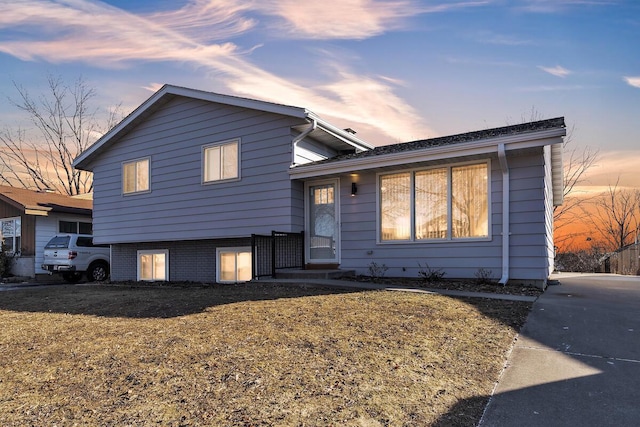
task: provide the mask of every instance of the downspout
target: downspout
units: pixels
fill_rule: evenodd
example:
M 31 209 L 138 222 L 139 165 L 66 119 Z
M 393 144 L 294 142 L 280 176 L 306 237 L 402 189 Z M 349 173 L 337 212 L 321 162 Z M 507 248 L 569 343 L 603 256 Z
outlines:
M 510 189 L 510 177 L 505 148 L 505 144 L 498 144 L 498 156 L 502 174 L 502 276 L 499 283 L 503 285 L 506 285 L 509 279 L 509 270 L 510 252 L 509 248 L 510 242 L 510 220 L 509 216 L 510 204 L 510 197 L 509 193 Z
M 301 133 L 294 138 L 292 142 L 291 166 L 295 166 L 295 158 L 296 148 L 299 142 L 312 132 L 317 128 L 317 120 L 312 118 L 310 126 Z

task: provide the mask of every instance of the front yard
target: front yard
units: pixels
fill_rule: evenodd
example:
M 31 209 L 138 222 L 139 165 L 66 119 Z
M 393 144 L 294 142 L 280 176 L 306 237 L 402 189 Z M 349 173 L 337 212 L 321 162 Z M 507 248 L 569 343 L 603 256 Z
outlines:
M 472 426 L 478 422 L 514 338 L 530 309 L 530 303 L 482 299 L 457 299 L 435 295 L 381 291 L 357 291 L 253 283 L 248 285 L 197 287 L 135 287 L 100 285 L 64 286 L 0 292 L 0 426 L 102 425 L 225 426 Z

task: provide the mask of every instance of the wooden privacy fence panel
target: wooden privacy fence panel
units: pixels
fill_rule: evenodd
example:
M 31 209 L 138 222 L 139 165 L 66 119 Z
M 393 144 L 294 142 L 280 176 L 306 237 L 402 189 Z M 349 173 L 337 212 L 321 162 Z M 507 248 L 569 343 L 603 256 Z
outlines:
M 609 260 L 609 264 L 610 272 L 615 274 L 630 275 L 640 275 L 640 245 L 634 244 L 620 250 L 610 255 Z

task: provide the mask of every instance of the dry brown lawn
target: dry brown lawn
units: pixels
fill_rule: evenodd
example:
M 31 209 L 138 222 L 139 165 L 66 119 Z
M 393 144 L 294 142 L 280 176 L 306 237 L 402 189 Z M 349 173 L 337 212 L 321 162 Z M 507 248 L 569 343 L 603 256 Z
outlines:
M 531 308 L 528 303 L 481 299 L 456 299 L 437 295 L 382 291 L 356 291 L 270 284 L 251 284 L 234 286 L 184 287 L 133 287 L 102 285 L 60 286 L 0 292 L 0 426 L 126 426 L 427 426 L 472 426 L 478 422 L 514 338 Z

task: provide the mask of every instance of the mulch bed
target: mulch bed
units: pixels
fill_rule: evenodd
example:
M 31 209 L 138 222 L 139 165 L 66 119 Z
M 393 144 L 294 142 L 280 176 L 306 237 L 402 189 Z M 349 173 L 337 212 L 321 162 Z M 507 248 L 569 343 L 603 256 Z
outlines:
M 501 294 L 513 295 L 536 296 L 541 295 L 544 291 L 539 288 L 531 286 L 522 286 L 509 284 L 503 285 L 492 282 L 481 282 L 473 280 L 441 280 L 428 282 L 420 279 L 412 278 L 373 278 L 369 276 L 361 275 L 356 276 L 344 276 L 339 280 L 349 280 L 366 283 L 373 283 L 393 286 L 432 289 L 443 289 L 460 291 Z

